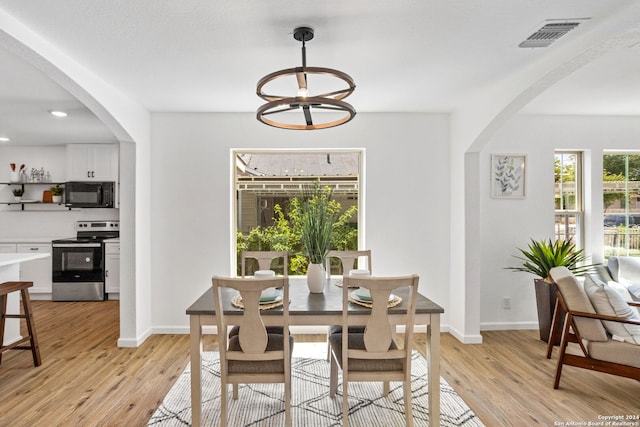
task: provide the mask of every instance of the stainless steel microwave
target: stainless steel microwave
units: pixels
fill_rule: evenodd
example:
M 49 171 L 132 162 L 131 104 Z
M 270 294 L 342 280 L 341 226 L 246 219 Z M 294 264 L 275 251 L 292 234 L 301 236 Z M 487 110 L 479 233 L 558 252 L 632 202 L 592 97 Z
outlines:
M 67 182 L 65 185 L 65 206 L 72 208 L 114 208 L 115 182 Z

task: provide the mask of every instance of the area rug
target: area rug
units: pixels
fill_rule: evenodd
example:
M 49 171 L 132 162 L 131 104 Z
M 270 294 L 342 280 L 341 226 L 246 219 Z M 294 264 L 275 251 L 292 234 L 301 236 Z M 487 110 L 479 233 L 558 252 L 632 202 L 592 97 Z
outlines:
M 342 404 L 341 383 L 335 400 L 329 397 L 329 364 L 326 360 L 326 346 L 300 352 L 306 343 L 295 343 L 292 364 L 292 425 L 304 427 L 342 426 Z M 349 383 L 349 422 L 351 426 L 367 426 L 392 427 L 405 425 L 402 384 L 392 382 L 389 397 L 382 397 L 382 383 Z M 229 390 L 228 407 L 228 426 L 284 426 L 284 389 L 282 384 L 254 384 L 239 386 L 239 400 L 233 400 Z M 190 367 L 187 366 L 149 421 L 147 426 L 191 426 Z M 217 352 L 204 352 L 202 366 L 202 426 L 217 426 L 219 422 L 220 388 L 219 356 Z M 441 402 L 441 426 L 484 426 L 478 418 L 445 380 L 440 379 Z M 416 426 L 428 426 L 429 415 L 427 399 L 426 360 L 414 350 L 412 366 L 413 413 Z

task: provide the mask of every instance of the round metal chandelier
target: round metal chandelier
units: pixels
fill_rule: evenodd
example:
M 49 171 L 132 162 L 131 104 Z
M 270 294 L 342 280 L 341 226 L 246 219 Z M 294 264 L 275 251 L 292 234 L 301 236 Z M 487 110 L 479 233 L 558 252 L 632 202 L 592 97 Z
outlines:
M 352 94 L 355 89 L 355 84 L 353 79 L 345 73 L 337 70 L 319 67 L 306 67 L 306 47 L 305 43 L 314 37 L 314 29 L 307 27 L 299 27 L 294 30 L 293 37 L 297 40 L 302 42 L 302 66 L 278 71 L 267 75 L 258 81 L 256 92 L 259 97 L 268 102 L 257 109 L 256 118 L 261 122 L 277 128 L 299 130 L 310 130 L 334 127 L 348 122 L 355 116 L 356 112 L 352 105 L 342 100 Z M 297 91 L 295 95 L 272 95 L 265 92 L 279 80 L 288 77 L 293 77 L 296 83 L 291 85 L 291 89 L 297 86 Z M 317 78 L 332 81 L 331 89 L 320 89 L 325 92 L 316 95 L 310 93 L 309 81 Z M 290 114 L 296 111 L 300 111 L 304 114 L 297 122 L 291 119 L 301 116 Z M 323 114 L 311 114 L 317 110 L 321 110 Z

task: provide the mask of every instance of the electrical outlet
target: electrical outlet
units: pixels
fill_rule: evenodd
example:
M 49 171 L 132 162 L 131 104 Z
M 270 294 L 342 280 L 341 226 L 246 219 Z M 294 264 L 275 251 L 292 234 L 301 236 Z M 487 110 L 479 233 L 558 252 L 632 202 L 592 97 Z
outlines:
M 503 297 L 502 302 L 502 308 L 506 310 L 508 310 L 512 308 L 511 301 L 511 297 Z

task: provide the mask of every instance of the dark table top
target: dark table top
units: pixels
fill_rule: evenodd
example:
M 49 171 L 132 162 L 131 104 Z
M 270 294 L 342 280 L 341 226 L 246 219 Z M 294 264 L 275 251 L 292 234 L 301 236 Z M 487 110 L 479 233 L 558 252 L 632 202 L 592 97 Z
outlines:
M 289 316 L 304 315 L 340 315 L 342 311 L 342 288 L 333 284 L 335 280 L 326 286 L 324 292 L 318 294 L 310 293 L 305 280 L 290 280 L 289 291 L 290 295 Z M 215 315 L 212 289 L 209 289 L 186 310 L 187 315 Z M 418 292 L 416 306 L 416 314 L 433 314 L 444 313 L 444 309 Z M 222 289 L 224 313 L 228 315 L 240 314 L 243 310 L 233 306 L 230 299 L 238 293 L 234 290 L 226 288 Z M 408 288 L 401 288 L 393 292 L 402 298 L 402 302 L 398 305 L 389 309 L 389 314 L 406 314 L 408 295 Z M 355 304 L 349 303 L 349 312 L 356 315 L 359 310 L 365 312 L 371 309 Z M 262 311 L 263 315 L 279 315 L 282 311 L 282 307 Z

